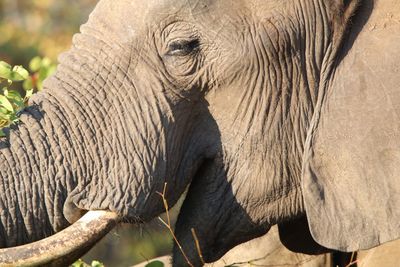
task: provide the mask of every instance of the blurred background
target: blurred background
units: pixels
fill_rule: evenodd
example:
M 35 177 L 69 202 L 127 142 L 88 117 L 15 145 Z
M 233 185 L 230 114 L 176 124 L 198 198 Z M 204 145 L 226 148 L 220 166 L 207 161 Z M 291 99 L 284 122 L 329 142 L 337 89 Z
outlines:
M 19 64 L 28 63 L 31 58 L 37 55 L 47 56 L 54 60 L 56 59 L 58 54 L 66 49 L 70 46 L 73 33 L 77 32 L 80 24 L 86 21 L 88 15 L 98 1 L 94 0 L 70 0 L 66 1 L 46 0 L 0 0 L 0 57 L 7 60 L 10 64 Z
M 88 15 L 98 0 L 0 0 L 0 59 L 14 65 L 28 66 L 29 60 L 36 56 L 48 57 L 55 62 L 59 53 L 68 49 L 71 43 L 72 35 L 79 30 L 79 26 L 87 20 Z M 172 247 L 172 238 L 165 226 L 156 220 L 152 223 L 139 227 L 135 227 L 131 225 L 121 225 L 104 239 L 83 258 L 89 263 L 93 260 L 99 260 L 107 266 L 128 266 L 162 255 L 170 254 Z M 171 215 L 176 218 L 176 210 Z

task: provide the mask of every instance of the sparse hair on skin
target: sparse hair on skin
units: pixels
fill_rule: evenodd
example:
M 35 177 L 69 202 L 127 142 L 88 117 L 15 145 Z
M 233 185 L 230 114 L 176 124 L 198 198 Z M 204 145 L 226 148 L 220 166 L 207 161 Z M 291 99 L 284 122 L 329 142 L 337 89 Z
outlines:
M 360 6 L 361 0 L 330 0 L 328 4 L 329 5 L 330 15 L 332 23 L 333 37 L 333 42 L 335 45 L 335 47 L 339 47 L 342 42 L 344 36 L 349 27 L 351 18 L 355 13 L 359 6 Z

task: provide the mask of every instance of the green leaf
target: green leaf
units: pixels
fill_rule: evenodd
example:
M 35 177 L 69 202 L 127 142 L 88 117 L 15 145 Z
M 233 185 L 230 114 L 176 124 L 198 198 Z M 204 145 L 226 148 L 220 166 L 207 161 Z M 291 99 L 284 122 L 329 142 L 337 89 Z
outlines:
M 42 67 L 49 67 L 52 63 L 50 59 L 46 57 L 44 58 L 43 58 L 41 63 Z
M 34 57 L 31 61 L 30 60 L 29 67 L 32 72 L 36 72 L 39 71 L 39 70 L 42 66 L 42 60 L 41 58 L 37 56 L 38 57 Z
M 10 116 L 6 114 L 0 114 L 0 129 L 8 126 L 11 124 Z
M 72 267 L 86 267 L 88 266 L 85 262 L 80 259 L 78 260 L 74 263 L 70 266 Z
M 0 61 L 0 78 L 6 79 L 9 80 L 11 76 L 12 70 L 12 66 L 7 63 L 3 61 Z
M 18 94 L 20 93 L 14 90 L 10 90 L 9 92 L 8 90 L 6 97 L 7 95 L 7 98 L 15 100 L 22 100 L 22 98 L 20 94 Z
M 37 85 L 38 90 L 41 90 L 43 86 L 43 84 L 42 86 L 44 80 L 49 76 L 48 69 L 49 68 L 44 68 L 40 69 L 40 70 L 38 74 L 38 78 Z
M 33 94 L 33 89 L 29 89 L 31 90 L 27 90 L 26 92 L 24 101 L 27 101 Z
M 0 137 L 5 137 L 6 136 L 3 130 L 1 128 L 0 130 Z
M 23 81 L 24 79 L 19 73 L 12 71 L 10 74 L 8 81 L 9 85 L 11 85 L 13 81 Z
M 104 267 L 104 264 L 100 263 L 102 262 L 96 261 L 92 261 L 91 266 L 92 267 Z
M 40 80 L 39 79 L 36 83 L 36 87 L 37 91 L 41 91 L 43 88 L 43 82 Z
M 9 117 L 9 111 L 3 107 L 1 105 L 0 107 L 0 119 L 7 119 L 8 121 Z
M 162 261 L 154 260 L 156 261 L 153 261 L 145 265 L 145 267 L 164 267 L 164 263 L 160 262 Z
M 9 100 L 5 96 L 1 95 L 0 96 L 0 105 L 9 111 L 12 112 L 14 111 L 14 109 L 12 105 Z
M 0 128 L 6 127 L 10 125 L 11 121 L 6 115 L 3 119 L 3 116 L 0 116 Z
M 20 92 L 18 92 L 14 90 L 9 90 L 6 96 L 6 97 L 20 109 L 24 107 L 24 103 L 23 99 L 19 93 Z
M 17 115 L 16 113 L 12 113 L 10 119 L 10 124 L 12 124 L 16 123 L 20 121 L 20 119 Z
M 15 66 L 12 71 L 11 75 L 10 80 L 15 81 L 21 81 L 25 80 L 29 77 L 29 73 L 26 69 L 21 66 Z
M 56 70 L 57 66 L 56 68 L 56 65 L 53 65 L 49 67 L 48 70 L 48 77 L 52 75 Z
M 24 81 L 23 84 L 23 89 L 26 91 L 33 89 L 33 82 L 31 77 L 30 77 Z

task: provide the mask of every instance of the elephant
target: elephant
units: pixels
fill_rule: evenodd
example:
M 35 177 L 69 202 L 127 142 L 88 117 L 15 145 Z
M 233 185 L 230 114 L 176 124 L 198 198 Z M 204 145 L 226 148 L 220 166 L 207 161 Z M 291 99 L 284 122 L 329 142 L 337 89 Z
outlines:
M 218 261 L 204 265 L 209 267 L 236 266 L 274 266 L 297 267 L 328 267 L 332 266 L 365 267 L 393 267 L 397 266 L 400 259 L 399 253 L 400 247 L 400 240 L 389 242 L 377 247 L 367 250 L 360 251 L 356 253 L 343 253 L 337 252 L 325 253 L 314 255 L 309 255 L 300 253 L 296 253 L 289 250 L 280 242 L 278 227 L 274 225 L 267 234 L 261 237 L 249 241 L 233 248 Z M 172 260 L 170 256 L 164 256 L 152 260 L 148 260 L 132 267 L 144 267 L 151 262 L 156 261 L 161 261 L 165 267 L 171 267 Z
M 292 252 L 280 243 L 278 227 L 274 225 L 267 234 L 261 237 L 253 239 L 238 246 L 232 249 L 217 261 L 204 266 L 211 267 L 234 266 L 274 266 L 297 267 L 326 267 L 335 266 L 333 260 L 333 253 L 328 253 L 316 255 L 310 255 Z M 172 261 L 170 256 L 164 256 L 152 260 L 148 260 L 132 267 L 145 267 L 149 262 L 158 261 L 163 262 L 165 267 L 172 267 Z
M 67 264 L 84 252 L 120 221 L 139 225 L 150 220 L 175 204 L 184 191 L 188 190 L 175 227 L 176 239 L 180 241 L 173 248 L 173 266 L 197 266 L 216 261 L 235 246 L 266 234 L 272 226 L 277 225 L 282 243 L 293 252 L 312 254 L 366 250 L 400 238 L 400 169 L 399 114 L 400 94 L 396 92 L 400 79 L 400 4 L 395 0 L 147 0 L 100 0 L 86 23 L 74 37 L 71 49 L 61 55 L 56 73 L 45 82 L 43 91 L 31 98 L 29 107 L 21 112 L 20 123 L 5 130 L 6 138 L 0 140 L 0 247 L 0 262 L 23 264 Z

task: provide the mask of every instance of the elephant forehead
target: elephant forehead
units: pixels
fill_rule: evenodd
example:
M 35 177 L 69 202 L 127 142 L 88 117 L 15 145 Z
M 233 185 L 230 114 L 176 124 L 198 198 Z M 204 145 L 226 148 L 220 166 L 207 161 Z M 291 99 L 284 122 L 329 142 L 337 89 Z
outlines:
M 231 0 L 149 0 L 145 1 L 139 0 L 100 0 L 91 16 L 94 16 L 100 13 L 106 18 L 109 19 L 124 18 L 119 22 L 128 22 L 131 20 L 142 21 L 150 17 L 153 21 L 156 20 L 163 15 L 169 15 L 178 14 L 181 16 L 188 16 L 199 15 L 213 11 L 212 13 L 234 12 L 235 11 L 242 10 L 245 5 L 245 1 L 241 0 L 237 1 Z
M 217 31 L 223 29 L 226 31 L 230 29 L 227 25 L 236 24 L 231 21 L 239 21 L 244 15 L 247 9 L 244 0 L 235 1 L 231 0 L 148 0 L 144 1 L 140 0 L 100 0 L 94 10 L 91 14 L 88 22 L 80 29 L 84 33 L 88 33 L 96 35 L 100 33 L 104 36 L 119 43 L 129 43 L 133 40 L 158 29 L 177 21 L 186 21 L 195 23 L 197 27 L 207 29 L 213 29 Z
M 193 13 L 201 13 L 208 10 L 217 10 L 230 8 L 228 9 L 234 9 L 237 7 L 243 6 L 244 2 L 243 0 L 236 1 L 234 0 L 153 0 L 148 2 L 150 6 L 163 8 L 170 11 L 177 10 L 181 10 L 182 8 L 188 10 Z

